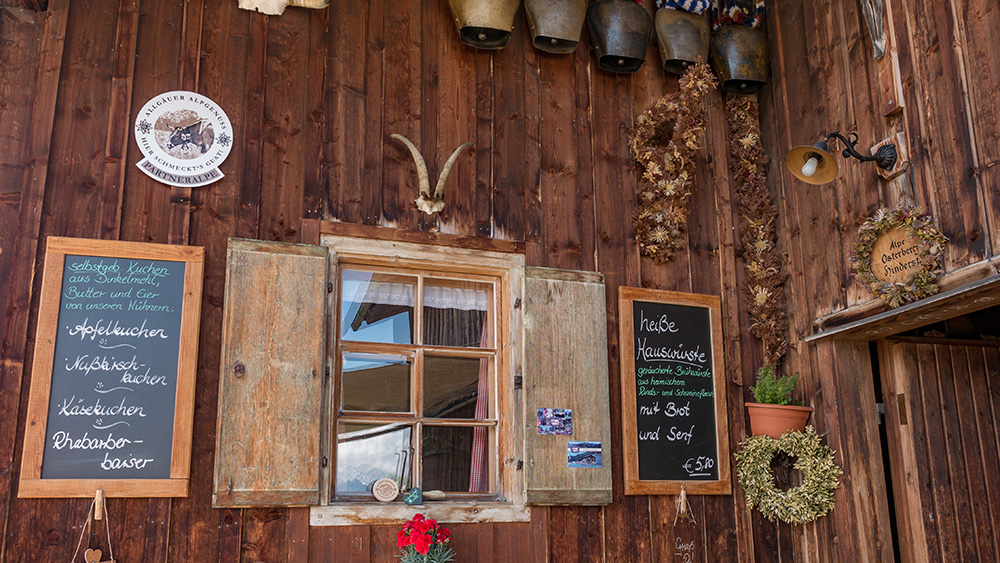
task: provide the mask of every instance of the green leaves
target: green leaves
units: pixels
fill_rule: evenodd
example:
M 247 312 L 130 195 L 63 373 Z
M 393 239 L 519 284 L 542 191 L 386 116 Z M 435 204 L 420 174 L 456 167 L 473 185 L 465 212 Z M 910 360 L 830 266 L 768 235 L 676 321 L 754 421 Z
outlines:
M 792 524 L 801 524 L 810 522 L 828 513 L 835 505 L 834 493 L 839 485 L 839 478 L 844 471 L 834 463 L 834 451 L 822 443 L 814 428 L 810 425 L 805 432 L 788 431 L 777 440 L 768 436 L 755 436 L 743 442 L 740 451 L 735 454 L 737 462 L 736 475 L 745 492 L 748 506 L 756 508 L 771 521 L 779 520 Z M 780 451 L 797 458 L 794 468 L 802 472 L 803 483 L 799 486 L 783 492 L 776 487 L 770 465 L 775 454 Z
M 774 366 L 763 366 L 758 370 L 756 385 L 750 387 L 756 402 L 768 404 L 787 405 L 791 399 L 791 394 L 797 383 L 798 375 L 776 377 L 774 370 Z

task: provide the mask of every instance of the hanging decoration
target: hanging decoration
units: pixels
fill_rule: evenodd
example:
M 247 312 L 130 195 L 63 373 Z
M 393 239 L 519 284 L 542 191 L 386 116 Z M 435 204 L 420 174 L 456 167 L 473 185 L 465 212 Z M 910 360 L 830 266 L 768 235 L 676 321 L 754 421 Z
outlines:
M 801 524 L 813 521 L 829 512 L 835 505 L 834 491 L 839 487 L 839 478 L 844 471 L 834 462 L 834 451 L 822 443 L 814 428 L 810 425 L 804 432 L 788 431 L 778 439 L 765 435 L 749 438 L 741 444 L 741 450 L 735 454 L 737 462 L 736 472 L 738 480 L 745 492 L 748 506 L 757 509 L 771 521 L 779 520 L 792 524 Z M 802 472 L 802 484 L 783 492 L 776 487 L 771 467 L 772 460 L 779 451 L 798 459 L 792 467 Z
M 98 490 L 94 500 L 92 501 L 85 517 L 85 522 L 80 526 L 81 530 L 81 534 L 78 543 L 70 561 L 75 563 L 85 538 L 90 535 L 92 521 L 104 521 L 107 535 L 107 545 L 110 559 L 103 561 L 103 552 L 99 549 L 86 549 L 83 553 L 84 563 L 115 563 L 111 544 L 110 529 L 110 522 L 107 514 L 106 499 L 102 490 Z
M 525 0 L 524 5 L 534 47 L 539 50 L 556 54 L 572 53 L 577 47 L 581 36 L 588 4 L 587 0 Z
M 672 259 L 676 251 L 684 246 L 680 235 L 687 225 L 688 207 L 695 168 L 694 153 L 700 148 L 706 119 L 705 95 L 716 86 L 716 82 L 706 63 L 691 65 L 679 81 L 680 90 L 675 94 L 665 95 L 636 119 L 636 127 L 630 142 L 630 149 L 643 170 L 638 186 L 638 212 L 634 222 L 636 237 L 641 254 L 651 257 L 659 263 Z
M 430 192 L 429 176 L 426 163 L 419 150 L 408 138 L 399 134 L 392 134 L 391 138 L 398 140 L 405 144 L 411 153 L 417 169 L 419 197 L 415 200 L 415 204 L 418 209 L 429 215 L 442 212 L 445 206 L 444 197 L 444 190 L 448 177 L 460 154 L 466 149 L 474 145 L 470 142 L 466 142 L 455 149 L 442 168 L 434 191 Z
M 886 48 L 886 37 L 883 20 L 883 0 L 860 0 L 862 9 L 873 45 L 874 58 L 878 59 L 885 55 Z
M 693 63 L 707 61 L 710 38 L 710 26 L 705 12 L 709 6 L 709 0 L 656 0 L 657 9 L 654 19 L 654 23 L 664 70 L 671 73 L 680 75 Z
M 769 47 L 766 35 L 760 28 L 764 12 L 764 0 L 714 0 L 712 7 L 712 34 L 709 52 L 710 61 L 722 84 L 722 88 L 724 92 L 751 94 L 759 92 L 770 79 L 769 58 Z
M 933 217 L 923 213 L 910 205 L 891 210 L 882 207 L 860 227 L 851 260 L 857 282 L 894 308 L 929 296 L 938 292 L 937 278 L 943 273 L 943 250 L 948 239 L 937 228 Z
M 639 0 L 597 0 L 588 6 L 586 16 L 592 46 L 600 68 L 607 71 L 619 73 L 631 73 L 637 71 L 643 63 L 653 26 L 653 22 Z
M 449 0 L 448 3 L 462 43 L 479 49 L 494 50 L 501 49 L 507 45 L 511 37 L 516 13 L 520 5 L 520 0 Z
M 712 6 L 712 13 L 713 31 L 727 25 L 739 25 L 755 28 L 760 26 L 765 11 L 764 0 L 714 0 Z
M 767 158 L 763 151 L 759 122 L 759 104 L 756 96 L 728 95 L 726 99 L 726 114 L 730 132 L 730 169 L 739 203 L 739 219 L 748 294 L 751 333 L 762 341 L 764 353 L 764 365 L 778 365 L 788 348 L 788 320 L 784 310 L 785 301 L 783 286 L 787 276 L 783 268 L 784 260 L 776 246 L 775 223 L 778 213 L 766 184 L 766 170 Z
M 666 8 L 686 11 L 695 14 L 701 14 L 705 12 L 711 4 L 710 0 L 656 0 L 656 5 L 658 9 Z

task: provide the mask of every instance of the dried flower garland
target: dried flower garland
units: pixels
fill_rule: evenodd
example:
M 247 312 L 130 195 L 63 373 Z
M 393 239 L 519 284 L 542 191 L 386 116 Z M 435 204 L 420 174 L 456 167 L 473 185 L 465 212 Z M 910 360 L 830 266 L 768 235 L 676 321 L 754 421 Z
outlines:
M 936 228 L 934 217 L 921 213 L 910 205 L 892 210 L 881 208 L 861 226 L 851 259 L 858 283 L 867 288 L 891 307 L 896 307 L 937 293 L 939 289 L 936 280 L 943 271 L 943 248 L 948 239 Z M 905 282 L 897 283 L 883 281 L 876 278 L 872 270 L 871 258 L 875 243 L 881 235 L 896 227 L 901 227 L 909 235 L 922 243 L 918 258 L 922 267 Z
M 726 114 L 730 132 L 730 169 L 739 203 L 739 218 L 751 322 L 750 332 L 762 341 L 764 352 L 764 365 L 777 365 L 788 349 L 788 321 L 784 309 L 785 301 L 783 285 L 787 275 L 783 270 L 783 257 L 776 247 L 775 224 L 778 213 L 766 184 L 766 158 L 761 143 L 758 102 L 756 96 L 729 95 L 726 100 Z
M 805 432 L 787 431 L 778 440 L 766 435 L 752 437 L 742 443 L 740 451 L 735 454 L 737 462 L 736 472 L 738 480 L 745 492 L 748 506 L 759 509 L 770 521 L 780 520 L 792 524 L 801 524 L 810 522 L 828 513 L 835 505 L 834 492 L 839 486 L 838 479 L 844 471 L 834 462 L 834 451 L 821 442 L 813 427 L 809 425 Z M 780 451 L 798 459 L 793 467 L 802 473 L 803 483 L 799 486 L 783 492 L 776 487 L 770 465 L 775 454 Z
M 713 0 L 712 13 L 713 30 L 726 25 L 743 25 L 755 28 L 759 27 L 765 11 L 764 0 Z
M 679 235 L 686 228 L 691 185 L 694 178 L 695 164 L 694 153 L 700 148 L 707 110 L 704 101 L 706 93 L 716 87 L 717 83 L 708 65 L 703 62 L 689 67 L 679 81 L 680 89 L 676 94 L 665 95 L 636 119 L 636 127 L 629 146 L 644 171 L 638 185 L 638 212 L 634 222 L 640 252 L 660 262 L 669 261 L 684 244 Z

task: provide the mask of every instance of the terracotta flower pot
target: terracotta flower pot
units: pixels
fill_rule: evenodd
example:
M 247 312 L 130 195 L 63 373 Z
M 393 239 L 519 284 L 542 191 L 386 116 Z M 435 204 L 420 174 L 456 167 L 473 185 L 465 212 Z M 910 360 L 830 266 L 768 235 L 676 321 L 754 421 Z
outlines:
M 576 48 L 580 39 L 587 9 L 587 0 L 525 0 L 525 11 L 533 39 L 534 47 L 542 51 L 559 54 L 572 53 Z
M 789 430 L 804 431 L 809 417 L 813 411 L 812 407 L 805 406 L 745 403 L 749 414 L 751 431 L 752 435 L 767 435 L 777 439 L 785 432 Z
M 687 11 L 668 8 L 660 8 L 655 14 L 655 27 L 664 69 L 668 72 L 679 75 L 684 73 L 689 65 L 707 60 L 710 40 L 710 28 L 707 16 L 703 14 L 697 15 Z
M 588 6 L 586 20 L 600 68 L 611 72 L 630 73 L 639 69 L 644 61 L 646 50 L 652 30 L 652 21 L 645 9 L 638 3 L 633 0 L 598 0 Z
M 515 14 L 520 4 L 520 0 L 449 0 L 449 5 L 459 31 L 460 38 L 463 43 L 481 49 L 499 49 L 505 47 L 509 41 L 513 27 Z
M 770 78 L 769 65 L 769 48 L 766 36 L 761 30 L 743 25 L 726 25 L 712 33 L 710 49 L 710 61 L 722 83 L 722 88 L 725 92 L 751 94 L 759 92 Z

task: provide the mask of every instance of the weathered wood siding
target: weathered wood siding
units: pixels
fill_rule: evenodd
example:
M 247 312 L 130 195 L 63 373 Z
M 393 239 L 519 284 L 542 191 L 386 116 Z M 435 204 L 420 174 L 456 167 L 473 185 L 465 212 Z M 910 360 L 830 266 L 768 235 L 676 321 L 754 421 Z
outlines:
M 773 160 L 768 177 L 783 210 L 779 242 L 787 250 L 792 277 L 788 285 L 793 340 L 787 367 L 802 373 L 803 396 L 817 408 L 813 419 L 846 470 L 832 516 L 798 528 L 778 527 L 780 559 L 758 548 L 758 561 L 786 560 L 853 561 L 892 560 L 892 549 L 870 368 L 868 347 L 866 343 L 804 343 L 803 338 L 826 326 L 825 319 L 839 315 L 838 323 L 885 309 L 852 279 L 849 257 L 860 224 L 878 208 L 911 201 L 934 215 L 949 242 L 945 255 L 946 271 L 973 270 L 963 281 L 994 272 L 1000 245 L 998 170 L 1000 159 L 1000 103 L 995 95 L 1000 85 L 1000 60 L 988 36 L 1000 27 L 1000 6 L 989 0 L 884 0 L 890 47 L 898 52 L 898 76 L 894 80 L 890 59 L 875 61 L 860 2 L 853 0 L 820 0 L 808 2 L 767 2 L 773 80 L 762 100 L 762 128 L 767 152 Z M 796 180 L 784 167 L 783 155 L 792 145 L 811 144 L 831 130 L 858 131 L 861 151 L 896 132 L 905 132 L 912 162 L 906 176 L 888 183 L 877 178 L 873 165 L 840 158 L 840 176 L 831 184 L 816 187 Z M 885 118 L 888 109 L 901 103 L 890 95 L 899 86 L 903 110 Z M 772 526 L 755 517 L 755 529 L 766 532 Z
M 0 296 L 4 308 L 0 352 L 0 520 L 4 521 L 0 557 L 4 562 L 68 560 L 89 501 L 16 499 L 19 467 L 44 238 L 53 235 L 204 245 L 206 254 L 190 497 L 182 499 L 108 500 L 116 558 L 123 561 L 388 561 L 394 553 L 395 526 L 309 527 L 306 509 L 211 509 L 227 236 L 298 242 L 304 217 L 526 242 L 528 265 L 600 271 L 607 282 L 612 443 L 621 432 L 616 287 L 639 286 L 722 295 L 732 449 L 745 436 L 744 381 L 761 361 L 760 345 L 748 333 L 735 205 L 726 160 L 726 131 L 721 93 L 709 96 L 710 117 L 693 196 L 687 250 L 666 266 L 639 258 L 631 233 L 636 173 L 626 143 L 635 116 L 678 83 L 663 73 L 652 42 L 643 69 L 634 75 L 612 75 L 596 68 L 586 38 L 573 56 L 553 56 L 532 50 L 521 13 L 510 46 L 496 53 L 461 46 L 445 2 L 336 1 L 326 10 L 289 9 L 278 18 L 242 11 L 228 0 L 0 0 Z M 809 2 L 768 1 L 774 82 L 760 95 L 770 181 L 781 211 L 779 239 L 789 257 L 793 347 L 787 366 L 803 373 L 803 397 L 818 408 L 814 419 L 846 469 L 834 514 L 806 527 L 775 525 L 747 509 L 738 486 L 733 495 L 692 497 L 696 529 L 675 529 L 672 497 L 624 497 L 620 450 L 613 451 L 614 503 L 604 508 L 537 508 L 530 523 L 459 525 L 453 528 L 460 561 L 672 561 L 676 536 L 695 540 L 698 561 L 868 561 L 892 559 L 886 540 L 887 513 L 876 432 L 858 413 L 869 415 L 872 375 L 840 369 L 868 351 L 862 347 L 804 344 L 816 318 L 868 301 L 849 275 L 848 251 L 860 222 L 881 204 L 893 205 L 908 193 L 937 216 L 951 242 L 945 259 L 951 271 L 1000 253 L 1000 99 L 1000 64 L 991 35 L 1000 25 L 1000 9 L 993 0 L 890 0 L 905 110 L 890 120 L 882 116 L 885 75 L 874 61 L 858 0 L 818 0 Z M 234 123 L 236 146 L 222 168 L 226 179 L 201 189 L 166 188 L 137 171 L 132 129 L 135 110 L 159 92 L 194 89 L 219 102 Z M 872 165 L 843 161 L 841 178 L 829 186 L 811 186 L 794 181 L 781 162 L 788 147 L 811 142 L 830 129 L 856 127 L 865 147 L 897 130 L 906 131 L 913 163 L 903 184 L 877 181 Z M 411 157 L 391 134 L 402 133 L 422 149 L 434 176 L 451 150 L 469 140 L 476 146 L 460 158 L 446 189 L 447 209 L 432 219 L 413 208 L 417 184 Z

